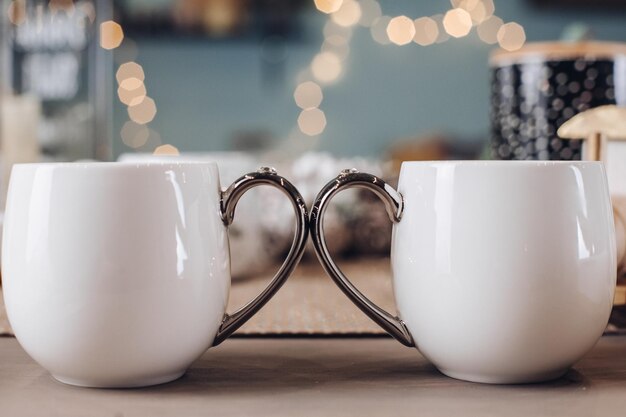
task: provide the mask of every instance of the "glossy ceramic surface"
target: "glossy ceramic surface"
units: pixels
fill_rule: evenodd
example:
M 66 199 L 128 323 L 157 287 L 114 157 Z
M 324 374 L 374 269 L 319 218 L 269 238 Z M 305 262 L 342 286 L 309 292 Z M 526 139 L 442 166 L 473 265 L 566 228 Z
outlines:
M 422 353 L 447 375 L 460 378 L 491 382 L 526 382 L 559 376 L 593 346 L 604 330 L 611 310 L 616 276 L 612 211 L 604 173 L 600 163 L 527 163 L 479 163 L 407 163 L 402 168 L 398 190 L 406 198 L 403 220 L 395 225 L 392 250 L 395 293 L 398 310 Z
M 70 384 L 101 387 L 140 386 L 165 382 L 181 376 L 188 366 L 213 343 L 219 343 L 253 314 L 279 287 L 300 258 L 307 233 L 299 228 L 289 259 L 265 292 L 249 305 L 231 316 L 225 315 L 230 285 L 230 259 L 226 224 L 230 224 L 237 200 L 248 188 L 264 181 L 286 182 L 274 172 L 248 174 L 225 193 L 221 192 L 217 167 L 214 163 L 154 163 L 148 164 L 88 163 L 84 164 L 31 164 L 15 166 L 12 173 L 6 212 L 3 251 L 3 283 L 7 312 L 16 336 L 27 352 L 56 378 Z
M 231 264 L 231 274 L 233 279 L 245 278 L 265 271 L 273 263 L 275 253 L 267 253 L 273 246 L 269 245 L 263 227 L 267 223 L 267 219 L 256 215 L 258 206 L 263 204 L 262 193 L 281 193 L 276 190 L 268 189 L 254 190 L 246 194 L 246 198 L 237 205 L 238 219 L 229 229 L 229 242 L 231 250 L 238 255 Z M 133 152 L 120 155 L 117 161 L 126 162 L 148 162 L 152 161 L 171 162 L 215 162 L 218 166 L 221 181 L 224 185 L 232 183 L 244 173 L 257 169 L 260 165 L 260 161 L 243 152 L 186 153 L 175 156 L 169 155 L 154 155 L 150 153 L 141 153 Z M 285 247 L 290 242 L 286 240 Z M 283 196 L 278 196 L 279 200 Z
M 616 275 L 614 224 L 605 173 L 601 162 L 531 162 L 477 161 L 473 162 L 409 162 L 403 164 L 398 187 L 403 203 L 394 226 L 392 245 L 393 282 L 399 318 L 395 318 L 363 302 L 358 305 L 404 344 L 415 343 L 418 349 L 444 373 L 455 378 L 488 383 L 527 383 L 559 377 L 594 345 L 605 329 L 612 306 Z M 320 227 L 316 225 L 321 195 L 312 210 L 312 236 L 316 242 Z M 333 277 L 346 293 L 355 292 L 339 276 Z M 316 244 L 323 262 L 329 262 L 320 244 Z M 372 179 L 382 191 L 381 179 Z

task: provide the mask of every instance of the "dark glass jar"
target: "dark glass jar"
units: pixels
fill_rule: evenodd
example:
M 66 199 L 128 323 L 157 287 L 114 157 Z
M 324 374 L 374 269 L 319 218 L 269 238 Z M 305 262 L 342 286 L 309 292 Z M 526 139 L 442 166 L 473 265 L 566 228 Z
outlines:
M 581 160 L 581 141 L 561 140 L 556 133 L 561 124 L 579 112 L 598 106 L 610 104 L 626 105 L 626 43 L 591 42 L 569 43 L 531 43 L 515 52 L 497 50 L 490 56 L 491 76 L 491 152 L 493 159 L 518 160 Z

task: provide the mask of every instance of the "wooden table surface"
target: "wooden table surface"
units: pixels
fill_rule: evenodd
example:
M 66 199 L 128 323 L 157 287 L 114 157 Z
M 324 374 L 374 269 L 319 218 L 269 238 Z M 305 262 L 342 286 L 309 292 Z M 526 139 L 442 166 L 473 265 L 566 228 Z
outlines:
M 626 336 L 604 336 L 592 351 L 563 378 L 543 385 L 494 386 L 457 381 L 441 375 L 414 349 L 406 348 L 388 338 L 236 338 L 206 352 L 180 380 L 171 383 L 145 389 L 111 390 L 78 388 L 58 383 L 28 357 L 13 338 L 0 338 L 0 416 L 12 417 L 31 416 L 93 417 L 224 416 L 440 416 L 626 416 Z

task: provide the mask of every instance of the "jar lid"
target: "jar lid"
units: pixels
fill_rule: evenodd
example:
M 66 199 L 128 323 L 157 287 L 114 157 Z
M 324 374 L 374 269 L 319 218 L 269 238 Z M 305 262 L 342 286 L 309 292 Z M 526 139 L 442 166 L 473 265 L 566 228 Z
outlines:
M 586 41 L 582 42 L 544 42 L 530 43 L 515 51 L 508 51 L 501 49 L 494 50 L 490 55 L 489 64 L 496 67 L 526 62 L 531 61 L 553 61 L 574 60 L 579 58 L 592 60 L 605 59 L 611 60 L 618 56 L 626 56 L 626 43 L 616 42 L 607 42 Z

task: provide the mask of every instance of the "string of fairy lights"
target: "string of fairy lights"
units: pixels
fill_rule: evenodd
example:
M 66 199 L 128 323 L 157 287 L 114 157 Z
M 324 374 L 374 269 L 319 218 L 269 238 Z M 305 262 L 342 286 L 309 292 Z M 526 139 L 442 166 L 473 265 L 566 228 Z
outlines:
M 329 19 L 324 27 L 324 40 L 319 52 L 313 59 L 295 89 L 293 94 L 296 105 L 301 109 L 297 121 L 299 130 L 307 136 L 318 136 L 326 129 L 327 121 L 324 112 L 320 109 L 323 99 L 322 86 L 330 86 L 337 81 L 345 71 L 344 62 L 349 54 L 351 40 L 354 28 L 358 26 L 369 28 L 372 39 L 379 44 L 402 46 L 413 44 L 420 46 L 426 46 L 442 43 L 454 38 L 461 38 L 470 34 L 474 28 L 479 39 L 486 44 L 493 45 L 497 44 L 504 50 L 513 51 L 522 47 L 526 40 L 525 32 L 522 26 L 515 22 L 505 22 L 495 14 L 495 6 L 493 0 L 450 0 L 451 7 L 446 13 L 419 17 L 415 19 L 405 15 L 389 16 L 383 14 L 380 3 L 376 0 L 313 0 L 317 10 L 328 15 Z
M 169 145 L 161 145 L 161 139 L 159 133 L 149 127 L 149 123 L 156 117 L 157 109 L 154 99 L 149 96 L 145 82 L 145 72 L 140 64 L 132 60 L 128 60 L 120 64 L 116 72 L 117 94 L 119 101 L 126 106 L 129 119 L 124 124 L 120 132 L 122 142 L 130 148 L 138 150 L 153 150 L 159 154 L 161 150 L 169 152 Z M 109 50 L 119 47 L 124 40 L 124 33 L 122 27 L 114 21 L 106 21 L 100 24 L 100 44 L 102 48 Z
M 422 16 L 414 19 L 406 15 L 392 16 L 383 15 L 380 3 L 376 0 L 312 0 L 317 10 L 330 16 L 323 29 L 324 39 L 319 52 L 312 59 L 309 68 L 298 75 L 299 81 L 293 93 L 294 100 L 300 111 L 297 120 L 298 129 L 305 135 L 317 136 L 323 133 L 327 124 L 326 115 L 320 107 L 323 101 L 323 87 L 329 86 L 338 81 L 345 71 L 345 62 L 350 52 L 350 44 L 355 26 L 368 27 L 372 40 L 382 45 L 406 46 L 412 44 L 424 47 L 445 42 L 453 38 L 462 38 L 468 35 L 475 29 L 479 39 L 486 44 L 492 45 L 497 44 L 505 50 L 512 51 L 522 48 L 526 39 L 523 27 L 515 22 L 505 22 L 495 14 L 494 0 L 450 0 L 451 7 L 444 13 L 431 16 Z M 118 85 L 117 94 L 120 101 L 127 106 L 129 120 L 125 122 L 120 133 L 124 145 L 134 149 L 155 149 L 158 154 L 162 139 L 149 125 L 156 115 L 156 103 L 149 97 L 145 83 L 145 74 L 140 64 L 131 60 L 121 64 L 115 74 Z M 106 49 L 113 49 L 119 46 L 124 39 L 123 29 L 115 21 L 102 22 L 100 29 L 101 46 Z
M 320 107 L 323 101 L 323 87 L 329 86 L 338 81 L 345 71 L 345 62 L 350 52 L 350 45 L 354 28 L 358 26 L 369 29 L 372 40 L 380 44 L 402 46 L 414 44 L 422 47 L 445 42 L 453 38 L 463 38 L 475 29 L 479 39 L 486 44 L 492 45 L 497 44 L 505 50 L 513 51 L 522 47 L 526 39 L 523 27 L 515 22 L 505 22 L 495 14 L 494 0 L 450 0 L 451 7 L 444 13 L 431 16 L 422 16 L 414 19 L 406 15 L 392 16 L 383 15 L 380 3 L 376 0 L 313 0 L 316 9 L 330 16 L 323 29 L 324 39 L 319 52 L 313 58 L 308 69 L 299 74 L 299 82 L 294 91 L 293 98 L 300 110 L 297 120 L 298 130 L 308 136 L 318 136 L 323 133 L 327 125 L 326 115 Z M 150 128 L 149 124 L 155 117 L 157 110 L 154 100 L 148 96 L 145 84 L 145 74 L 141 66 L 132 60 L 121 64 L 116 74 L 118 99 L 126 105 L 129 118 L 122 128 L 121 137 L 124 144 L 133 149 L 157 149 L 157 154 L 162 141 L 157 132 Z M 113 49 L 120 45 L 124 38 L 122 27 L 113 21 L 101 23 L 101 46 L 106 49 Z
M 497 44 L 505 50 L 513 51 L 522 47 L 526 40 L 524 28 L 516 22 L 505 22 L 495 14 L 494 0 L 450 0 L 451 7 L 442 14 L 413 18 L 405 15 L 393 16 L 383 15 L 379 0 L 312 0 L 318 11 L 329 16 L 323 30 L 324 39 L 319 52 L 313 58 L 308 68 L 299 74 L 293 97 L 300 110 L 297 120 L 298 129 L 307 136 L 318 136 L 325 130 L 327 123 L 325 114 L 320 107 L 323 101 L 323 88 L 331 85 L 339 80 L 345 71 L 345 61 L 350 52 L 350 45 L 354 28 L 358 26 L 369 29 L 372 40 L 382 45 L 404 46 L 414 44 L 422 47 L 445 42 L 453 38 L 466 37 L 474 28 L 481 42 L 492 45 Z M 127 106 L 128 119 L 124 124 L 120 133 L 123 143 L 130 148 L 140 150 L 170 151 L 168 145 L 161 145 L 160 135 L 149 126 L 157 114 L 156 102 L 149 96 L 145 83 L 145 74 L 142 66 L 131 58 L 120 64 L 116 72 L 117 95 L 121 103 Z M 120 46 L 124 40 L 124 29 L 116 22 L 111 20 L 100 23 L 100 46 L 110 51 Z M 71 0 L 50 0 L 48 7 L 52 12 L 74 13 L 77 7 L 92 23 L 95 19 L 95 9 L 90 2 L 75 3 Z M 23 24 L 26 19 L 26 5 L 24 0 L 14 0 L 9 3 L 7 13 L 9 21 L 15 25 Z M 43 9 L 39 8 L 37 13 L 41 14 Z M 126 40 L 125 45 L 133 41 Z

